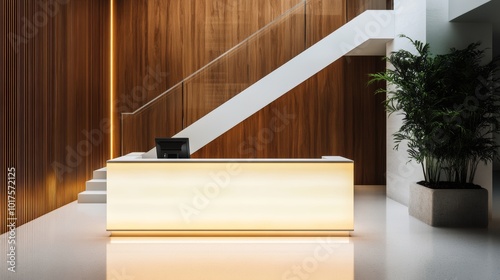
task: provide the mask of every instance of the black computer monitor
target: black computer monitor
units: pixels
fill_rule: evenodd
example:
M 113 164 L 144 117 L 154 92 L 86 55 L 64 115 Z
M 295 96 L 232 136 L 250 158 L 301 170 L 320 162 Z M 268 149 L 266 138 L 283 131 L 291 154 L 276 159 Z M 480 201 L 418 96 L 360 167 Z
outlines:
M 189 142 L 189 138 L 156 138 L 155 140 L 156 144 L 157 158 L 190 158 Z

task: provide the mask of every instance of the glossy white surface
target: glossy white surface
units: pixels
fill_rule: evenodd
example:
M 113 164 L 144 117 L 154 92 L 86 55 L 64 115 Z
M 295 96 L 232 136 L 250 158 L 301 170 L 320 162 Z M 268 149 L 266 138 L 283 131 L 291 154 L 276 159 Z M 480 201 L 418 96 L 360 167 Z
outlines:
M 353 279 L 390 279 L 457 279 L 500 279 L 500 214 L 498 193 L 495 199 L 495 213 L 494 220 L 489 229 L 445 229 L 433 228 L 409 216 L 406 207 L 385 197 L 384 189 L 368 186 L 356 187 L 355 200 L 355 231 L 350 238 L 335 239 L 301 238 L 259 238 L 255 239 L 225 238 L 110 239 L 105 230 L 105 205 L 72 203 L 20 227 L 18 231 L 18 265 L 16 273 L 9 273 L 6 269 L 5 235 L 0 236 L 0 279 L 74 280 L 83 279 L 97 280 L 204 279 L 302 279 L 292 273 L 294 268 L 306 279 Z
M 190 163 L 194 162 L 209 163 L 250 163 L 248 162 L 264 163 L 277 162 L 282 163 L 293 162 L 291 163 L 310 162 L 329 162 L 352 163 L 353 160 L 338 156 L 322 156 L 322 158 L 178 158 L 174 159 L 170 158 L 153 158 L 145 156 L 148 153 L 134 152 L 117 158 L 108 160 L 107 163 L 146 163 L 150 162 L 155 163 L 165 162 L 178 163 Z

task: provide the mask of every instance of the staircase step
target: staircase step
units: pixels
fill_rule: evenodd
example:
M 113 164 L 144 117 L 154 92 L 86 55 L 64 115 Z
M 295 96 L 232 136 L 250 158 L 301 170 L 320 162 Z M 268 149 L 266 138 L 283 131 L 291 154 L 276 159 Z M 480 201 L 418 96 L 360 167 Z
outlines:
M 86 182 L 86 190 L 89 191 L 106 191 L 106 183 L 107 183 L 106 179 L 93 179 Z
M 93 171 L 93 179 L 105 179 L 107 178 L 106 173 L 107 175 L 106 167 L 104 167 Z
M 88 190 L 78 194 L 78 203 L 106 203 L 106 191 L 88 191 Z

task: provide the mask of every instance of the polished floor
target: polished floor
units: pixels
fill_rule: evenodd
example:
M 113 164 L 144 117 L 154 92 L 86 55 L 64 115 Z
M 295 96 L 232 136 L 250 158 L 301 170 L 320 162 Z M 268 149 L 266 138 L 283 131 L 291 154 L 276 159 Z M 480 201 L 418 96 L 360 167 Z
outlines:
M 373 186 L 357 186 L 355 193 L 355 231 L 350 238 L 331 237 L 315 238 L 110 238 L 105 230 L 105 204 L 79 204 L 75 202 L 58 209 L 17 229 L 16 273 L 9 272 L 7 260 L 7 235 L 0 236 L 0 279 L 47 280 L 105 279 L 110 280 L 207 279 L 286 279 L 295 280 L 312 279 L 441 279 L 445 280 L 468 279 L 500 279 L 500 196 L 494 191 L 494 217 L 488 229 L 454 229 L 432 228 L 409 216 L 406 207 L 385 197 L 384 188 Z

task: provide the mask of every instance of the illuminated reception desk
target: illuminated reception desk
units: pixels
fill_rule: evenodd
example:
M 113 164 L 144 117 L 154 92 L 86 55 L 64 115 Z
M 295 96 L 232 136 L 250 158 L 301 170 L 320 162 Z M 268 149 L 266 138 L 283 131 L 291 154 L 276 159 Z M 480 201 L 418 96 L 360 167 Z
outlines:
M 150 237 L 111 237 L 106 246 L 106 280 L 161 280 L 165 279 L 186 280 L 256 280 L 270 279 L 283 280 L 320 280 L 331 279 L 354 280 L 355 265 L 354 260 L 354 243 L 350 241 L 350 237 L 336 237 L 323 236 L 319 237 L 289 237 L 285 238 L 265 237 L 178 237 L 174 238 Z
M 315 235 L 347 234 L 353 230 L 353 161 L 339 157 L 326 157 L 320 159 L 144 159 L 137 153 L 108 161 L 107 166 L 107 230 L 112 232 L 112 236 L 129 235 L 223 235 L 296 235 L 300 236 Z

